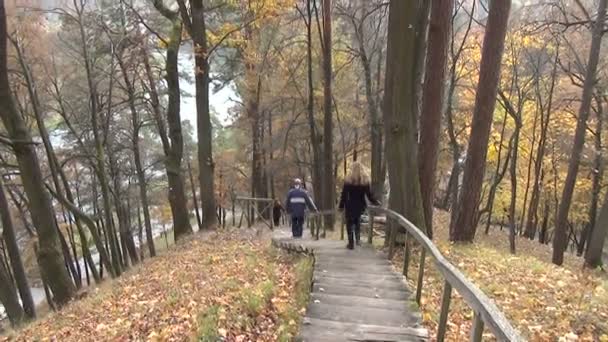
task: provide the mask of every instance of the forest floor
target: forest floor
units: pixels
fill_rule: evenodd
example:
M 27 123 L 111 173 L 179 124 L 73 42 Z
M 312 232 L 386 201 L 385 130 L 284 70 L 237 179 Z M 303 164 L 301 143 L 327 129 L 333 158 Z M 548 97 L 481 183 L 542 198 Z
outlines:
M 532 341 L 597 341 L 608 342 L 608 279 L 605 272 L 586 270 L 582 269 L 582 259 L 567 252 L 563 268 L 551 264 L 551 247 L 523 238 L 517 239 L 517 255 L 509 254 L 508 235 L 495 227 L 486 236 L 480 228 L 474 244 L 466 245 L 448 243 L 449 214 L 442 211 L 435 211 L 435 242 L 444 255 L 491 298 L 526 338 Z M 436 336 L 443 281 L 430 259 L 426 257 L 424 287 L 421 307 L 424 323 L 430 331 L 430 336 Z M 454 290 L 449 317 L 449 329 L 446 340 L 453 341 L 467 340 L 471 325 L 473 313 Z M 416 279 L 419 257 L 415 254 L 411 257 L 410 278 Z M 394 260 L 395 267 L 402 270 L 403 254 L 402 249 Z M 492 338 L 492 334 L 487 331 L 484 340 Z
M 146 260 L 118 279 L 106 282 L 94 290 L 90 290 L 86 298 L 73 302 L 59 312 L 50 314 L 18 331 L 13 331 L 0 337 L 0 341 L 116 341 L 142 340 L 155 341 L 215 341 L 219 340 L 236 341 L 288 341 L 297 333 L 299 321 L 308 299 L 308 292 L 312 263 L 309 259 L 286 256 L 271 247 L 267 234 L 258 234 L 253 230 L 236 231 L 193 235 L 192 239 L 171 247 L 156 258 Z

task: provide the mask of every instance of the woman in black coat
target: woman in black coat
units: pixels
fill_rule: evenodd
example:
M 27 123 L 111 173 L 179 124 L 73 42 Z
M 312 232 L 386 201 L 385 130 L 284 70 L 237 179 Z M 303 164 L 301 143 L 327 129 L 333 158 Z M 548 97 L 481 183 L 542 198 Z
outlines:
M 346 225 L 349 241 L 347 247 L 349 249 L 354 249 L 354 243 L 360 244 L 360 233 L 361 217 L 367 206 L 366 198 L 371 202 L 377 205 L 380 204 L 372 195 L 369 177 L 363 167 L 359 162 L 354 162 L 351 166 L 350 172 L 346 178 L 344 184 L 340 199 L 339 209 L 345 211 Z

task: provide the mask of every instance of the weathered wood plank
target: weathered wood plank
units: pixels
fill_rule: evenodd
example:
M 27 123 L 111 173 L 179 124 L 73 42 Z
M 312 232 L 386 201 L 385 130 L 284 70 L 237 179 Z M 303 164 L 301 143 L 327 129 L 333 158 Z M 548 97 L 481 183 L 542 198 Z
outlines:
M 407 287 L 405 280 L 385 258 L 385 254 L 376 252 L 372 247 L 359 247 L 352 251 L 345 248 L 344 242 L 340 241 L 303 239 L 294 240 L 288 237 L 288 232 L 281 233 L 277 231 L 272 243 L 277 247 L 314 255 L 314 267 L 311 300 L 308 307 L 304 325 L 299 336 L 302 341 L 427 341 L 428 331 L 420 326 L 421 319 L 418 307 L 413 299 L 413 294 Z

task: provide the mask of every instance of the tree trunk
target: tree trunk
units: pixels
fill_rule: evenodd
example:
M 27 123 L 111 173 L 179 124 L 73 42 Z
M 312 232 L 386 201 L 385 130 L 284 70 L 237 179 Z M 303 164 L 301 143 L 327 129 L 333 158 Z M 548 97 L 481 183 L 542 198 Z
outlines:
M 541 175 L 542 171 L 542 162 L 546 153 L 546 144 L 550 119 L 551 117 L 554 91 L 557 77 L 557 72 L 559 57 L 559 42 L 556 50 L 551 77 L 551 81 L 546 113 L 542 104 L 542 97 L 540 91 L 538 79 L 536 84 L 537 92 L 537 100 L 540 104 L 541 115 L 540 120 L 540 129 L 541 129 L 538 148 L 534 165 L 534 178 L 528 215 L 524 235 L 531 240 L 534 240 L 537 229 L 536 217 L 540 200 L 540 190 L 542 183 Z
M 423 90 L 422 107 L 420 122 L 420 138 L 418 146 L 420 185 L 425 216 L 425 222 L 428 236 L 432 239 L 433 233 L 432 229 L 436 170 L 439 147 L 439 139 L 445 90 L 447 59 L 447 51 L 449 43 L 449 36 L 453 6 L 453 0 L 434 0 L 431 5 L 431 20 L 429 28 L 428 47 L 424 86 Z
M 97 228 L 94 221 L 75 204 L 65 198 L 57 193 L 52 193 L 55 198 L 71 211 L 74 216 L 78 218 L 89 228 L 99 254 L 100 254 L 100 264 L 106 266 L 106 267 L 113 278 L 117 276 L 112 264 L 110 256 L 107 251 L 108 250 L 103 244 L 103 240 L 100 229 Z M 102 271 L 100 268 L 99 276 L 100 280 L 102 276 Z M 95 217 L 97 213 L 95 209 Z
M 539 233 L 539 243 L 544 244 L 548 243 L 547 234 L 548 228 L 548 224 L 550 209 L 550 201 L 547 199 L 544 206 L 543 220 L 541 225 L 541 229 Z
M 580 107 L 570 161 L 557 216 L 555 224 L 555 236 L 553 242 L 553 263 L 557 265 L 562 265 L 563 261 L 563 256 L 568 244 L 567 229 L 567 222 L 580 162 L 585 139 L 587 118 L 588 118 L 592 100 L 601 47 L 601 43 L 604 30 L 604 24 L 606 12 L 606 7 L 608 0 L 599 0 L 597 20 L 593 25 L 593 33 L 587 66 Z
M 88 48 L 88 38 L 84 26 L 83 7 L 76 9 L 78 17 L 79 31 L 82 48 L 82 56 L 84 60 L 88 89 L 91 125 L 93 133 L 95 149 L 95 164 L 94 169 L 99 181 L 101 187 L 103 203 L 106 228 L 106 237 L 109 241 L 110 249 L 112 257 L 112 263 L 115 274 L 118 275 L 122 272 L 119 255 L 119 248 L 112 220 L 112 212 L 110 198 L 110 190 L 105 168 L 105 163 L 104 142 L 100 134 L 99 119 L 99 112 L 98 95 Z M 112 99 L 113 82 L 114 78 L 110 76 L 109 85 L 109 94 L 108 98 Z M 114 71 L 114 56 L 112 53 L 111 70 Z
M 78 252 L 76 246 L 74 231 L 74 228 L 72 222 L 71 216 L 66 211 L 63 205 L 61 210 L 64 221 L 64 223 L 67 227 L 67 233 L 70 244 L 71 251 L 74 256 L 75 260 L 74 264 L 76 268 L 77 275 L 81 288 L 82 284 L 82 272 L 78 256 Z
M 35 83 L 21 47 L 17 40 L 18 38 L 8 37 L 13 44 L 17 53 L 18 60 L 21 67 L 32 105 L 33 110 L 40 133 L 44 145 L 51 171 L 51 175 L 56 188 L 60 188 L 60 184 L 57 171 L 58 167 L 52 146 L 42 118 L 41 107 Z M 77 287 L 80 288 L 82 284 L 80 273 L 76 269 L 75 264 L 70 253 L 69 247 L 61 231 L 57 230 L 60 244 L 67 268 L 72 276 Z
M 148 55 L 148 51 L 145 46 L 141 51 L 142 58 L 146 72 L 146 79 L 148 83 L 148 87 L 150 94 L 150 100 L 158 134 L 160 137 L 165 157 L 165 169 L 168 180 L 170 175 L 169 164 L 169 157 L 171 154 L 171 146 L 167 132 L 166 125 L 161 113 L 160 101 L 154 78 L 150 64 L 150 59 Z M 146 225 L 146 240 L 151 257 L 156 255 L 156 249 L 154 245 L 154 237 L 152 234 L 152 222 L 150 226 Z M 178 31 L 181 37 L 181 24 L 178 30 L 176 25 L 174 23 L 173 31 L 173 35 L 177 37 Z M 173 53 L 169 54 L 169 45 L 167 48 L 167 61 L 171 62 L 169 57 L 174 57 Z M 174 102 L 171 98 L 175 93 L 170 91 L 169 96 L 169 102 L 170 104 Z M 165 64 L 165 70 L 167 73 L 167 77 L 169 77 L 168 66 Z M 169 109 L 174 109 L 170 106 L 167 110 L 167 116 L 170 115 Z M 169 200 L 171 201 L 171 196 L 169 196 Z
M 464 170 L 464 175 L 462 192 L 458 201 L 456 220 L 451 222 L 452 240 L 472 242 L 476 232 L 476 222 L 478 207 L 485 170 L 488 142 L 500 76 L 500 69 L 511 4 L 511 0 L 491 1 L 483 45 L 480 69 L 471 131 Z
M 5 108 L 0 113 L 2 121 L 12 142 L 12 147 L 18 162 L 24 188 L 27 195 L 31 216 L 38 233 L 40 247 L 38 259 L 42 275 L 47 276 L 48 282 L 53 292 L 56 301 L 60 306 L 65 304 L 73 297 L 75 290 L 74 286 L 64 265 L 58 246 L 57 228 L 54 214 L 48 194 L 45 190 L 43 178 L 38 159 L 28 130 L 23 119 L 16 110 L 9 86 L 7 62 L 7 34 L 5 9 L 3 1 L 0 5 L 0 107 Z
M 606 238 L 608 235 L 608 192 L 604 199 L 604 200 L 597 222 L 595 229 L 593 231 L 585 256 L 585 267 L 595 268 L 602 265 L 603 250 Z
M 144 60 L 147 76 L 149 82 L 153 109 L 166 158 L 165 163 L 169 187 L 169 199 L 173 220 L 175 240 L 192 232 L 189 218 L 187 202 L 185 194 L 185 185 L 182 168 L 183 148 L 183 138 L 181 125 L 180 104 L 180 91 L 178 65 L 178 58 L 182 35 L 182 22 L 179 18 L 179 14 L 164 7 L 161 1 L 155 1 L 154 5 L 161 14 L 171 21 L 172 27 L 167 47 L 165 71 L 168 90 L 168 105 L 166 113 L 170 142 L 168 138 L 165 124 L 160 113 L 160 105 L 157 88 L 154 82 L 146 53 Z M 199 104 L 199 91 L 198 82 L 199 74 L 207 68 L 199 68 L 198 57 L 197 41 L 194 42 L 196 68 L 195 73 L 197 77 L 197 112 Z M 213 209 L 209 211 L 209 215 L 214 221 Z M 199 111 L 198 124 L 199 128 L 202 123 Z M 181 7 L 185 6 L 181 0 L 177 2 Z M 199 146 L 201 145 L 201 138 L 199 129 Z M 201 196 L 203 197 L 203 188 L 201 188 Z M 205 210 L 203 206 L 203 216 L 205 216 Z
M 306 23 L 307 35 L 307 63 L 308 97 L 307 110 L 310 135 L 310 139 L 312 147 L 312 178 L 313 188 L 319 193 L 322 188 L 322 184 L 321 145 L 320 147 L 321 140 L 315 120 L 314 113 L 314 84 L 312 62 L 312 6 L 311 2 L 316 0 L 307 0 L 307 19 Z M 324 208 L 323 203 L 323 198 L 320 194 L 315 200 L 320 208 Z
M 538 115 L 535 115 L 534 117 L 532 129 L 531 150 L 529 154 L 527 169 L 526 181 L 526 185 L 524 191 L 523 201 L 522 208 L 522 214 L 520 219 L 520 223 L 517 230 L 518 235 L 523 235 L 524 223 L 528 207 L 527 205 L 530 188 L 530 182 L 532 169 L 534 157 L 532 151 L 536 143 L 536 134 L 538 122 Z M 519 106 L 519 114 L 522 111 L 521 106 L 523 106 L 523 100 L 520 99 Z M 518 140 L 519 138 L 519 131 L 518 133 Z
M 372 61 L 365 46 L 369 38 L 366 34 L 365 18 L 359 18 L 360 22 L 353 20 L 353 28 L 357 37 L 358 53 L 361 63 L 363 69 L 365 92 L 369 116 L 370 132 L 371 154 L 371 184 L 372 192 L 376 198 L 380 198 L 384 192 L 384 184 L 382 174 L 382 132 L 379 109 L 377 101 L 377 97 L 374 92 L 374 88 L 372 78 Z M 360 5 L 364 6 L 365 13 L 369 10 L 367 2 L 363 1 Z M 346 153 L 344 159 L 346 166 Z M 341 133 L 343 141 L 344 146 L 344 137 Z M 355 144 L 355 153 L 357 147 Z
M 496 172 L 488 194 L 488 201 L 486 206 L 478 216 L 479 220 L 484 211 L 488 213 L 488 216 L 486 224 L 485 234 L 489 234 L 489 231 L 493 214 L 495 197 L 497 190 L 505 175 L 509 165 L 514 147 L 514 142 L 515 134 L 509 140 L 506 158 L 502 164 L 501 161 L 501 156 L 502 152 L 506 125 L 506 120 L 507 116 L 505 115 L 503 122 L 503 126 L 501 130 L 501 136 L 499 145 Z
M 151 221 L 149 207 L 149 201 L 147 191 L 147 185 L 145 171 L 142 164 L 139 140 L 140 131 L 142 124 L 135 103 L 135 91 L 134 84 L 129 77 L 127 68 L 120 54 L 118 60 L 126 87 L 128 98 L 129 108 L 131 112 L 132 136 L 132 146 L 134 157 L 134 161 L 138 183 L 140 197 L 142 205 L 141 205 L 144 217 L 144 221 L 147 237 L 147 243 L 150 255 L 152 257 L 156 256 L 155 246 L 153 241 Z
M 519 146 L 519 141 L 521 126 L 521 117 L 516 118 L 516 125 L 515 130 L 513 134 L 514 136 L 512 150 L 512 155 L 510 163 L 511 189 L 510 207 L 509 212 L 510 227 L 509 231 L 510 253 L 515 255 L 516 251 L 515 239 L 516 237 L 516 221 L 517 179 L 517 165 Z
M 324 108 L 323 158 L 322 162 L 323 170 L 333 170 L 333 119 L 332 96 L 332 82 L 333 78 L 332 63 L 332 0 L 322 0 L 323 38 L 322 50 L 323 56 L 322 61 L 323 72 Z M 333 181 L 335 181 L 333 172 L 323 172 L 322 201 L 324 210 L 333 210 L 335 206 L 334 199 L 335 186 Z M 324 223 L 326 228 L 333 229 L 335 219 L 332 215 L 324 217 Z
M 19 326 L 25 318 L 25 314 L 23 309 L 20 304 L 14 287 L 7 270 L 2 262 L 0 262 L 0 302 L 4 307 L 12 326 Z M 1 3 L 0 6 L 4 7 Z M 2 13 L 4 10 L 2 7 Z
M 581 256 L 585 251 L 585 247 L 592 237 L 596 226 L 598 206 L 600 195 L 604 169 L 603 165 L 602 142 L 603 118 L 603 110 L 602 99 L 598 96 L 596 100 L 598 106 L 596 128 L 594 133 L 595 153 L 594 163 L 592 171 L 592 191 L 589 212 L 588 221 L 582 232 L 577 251 L 577 256 Z
M 138 231 L 139 253 L 139 257 L 142 262 L 144 261 L 145 257 L 143 235 L 144 230 L 144 226 L 141 217 L 141 202 L 137 202 L 137 217 Z
M 414 224 L 422 228 L 424 227 L 424 214 L 422 205 L 418 172 L 416 115 L 417 111 L 416 90 L 416 53 L 415 49 L 418 32 L 414 29 L 421 11 L 421 1 L 410 1 L 392 0 L 390 4 L 388 30 L 388 41 L 386 66 L 384 120 L 386 136 L 386 156 L 390 185 L 390 195 L 389 204 L 390 208 L 402 214 Z
M 185 184 L 181 165 L 183 156 L 183 139 L 181 126 L 180 103 L 180 92 L 178 68 L 178 57 L 181 33 L 181 24 L 175 24 L 171 37 L 171 43 L 167 50 L 166 77 L 170 95 L 169 105 L 167 109 L 167 119 L 171 141 L 170 153 L 167 157 L 166 163 L 169 186 L 169 198 L 172 211 L 174 227 L 174 235 L 177 242 L 182 236 L 192 233 L 192 228 L 190 224 L 185 193 Z
M 193 206 L 195 211 L 195 215 L 197 220 L 197 225 L 200 232 L 203 228 L 202 223 L 203 225 L 202 220 L 199 208 L 197 195 L 196 192 L 196 187 L 190 161 L 188 158 L 187 163 L 188 171 L 190 183 L 192 191 L 193 201 Z
M 110 173 L 113 183 L 114 190 L 113 193 L 116 211 L 116 216 L 118 220 L 119 234 L 122 253 L 122 260 L 125 268 L 138 263 L 138 257 L 128 217 L 128 212 L 126 206 L 128 199 L 124 197 L 122 185 L 123 183 L 118 165 L 113 153 L 109 152 L 109 161 Z
M 19 247 L 17 241 L 8 203 L 5 193 L 2 177 L 0 177 L 0 216 L 2 223 L 3 230 L 2 234 L 10 259 L 10 263 L 19 292 L 24 311 L 27 316 L 32 319 L 36 317 L 35 306 L 27 279 L 26 272 L 21 257 Z
M 190 32 L 190 36 L 193 38 L 195 61 L 195 76 L 197 120 L 198 151 L 200 194 L 202 205 L 201 205 L 203 216 L 203 228 L 208 229 L 212 228 L 218 220 L 214 214 L 216 205 L 214 179 L 214 170 L 215 166 L 212 151 L 212 131 L 209 107 L 209 66 L 208 45 L 206 31 L 205 13 L 202 0 L 190 0 L 191 12 L 191 20 L 190 25 L 186 25 Z M 187 14 L 182 11 L 182 16 L 184 21 L 189 21 Z

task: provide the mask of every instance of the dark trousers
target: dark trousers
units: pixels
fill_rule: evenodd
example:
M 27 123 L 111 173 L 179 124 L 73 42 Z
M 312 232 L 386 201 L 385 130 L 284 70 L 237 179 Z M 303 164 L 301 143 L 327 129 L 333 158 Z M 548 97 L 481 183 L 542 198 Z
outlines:
M 354 246 L 355 240 L 357 244 L 360 242 L 360 234 L 361 218 L 360 216 L 358 217 L 347 217 L 346 220 L 346 226 L 348 235 L 349 245 L 350 246 Z
M 294 238 L 298 238 L 302 237 L 303 233 L 303 229 L 304 217 L 302 217 L 292 216 L 292 234 Z
M 273 214 L 273 216 L 274 226 L 277 227 L 280 225 L 280 217 L 281 219 L 280 212 L 277 216 L 277 214 Z

